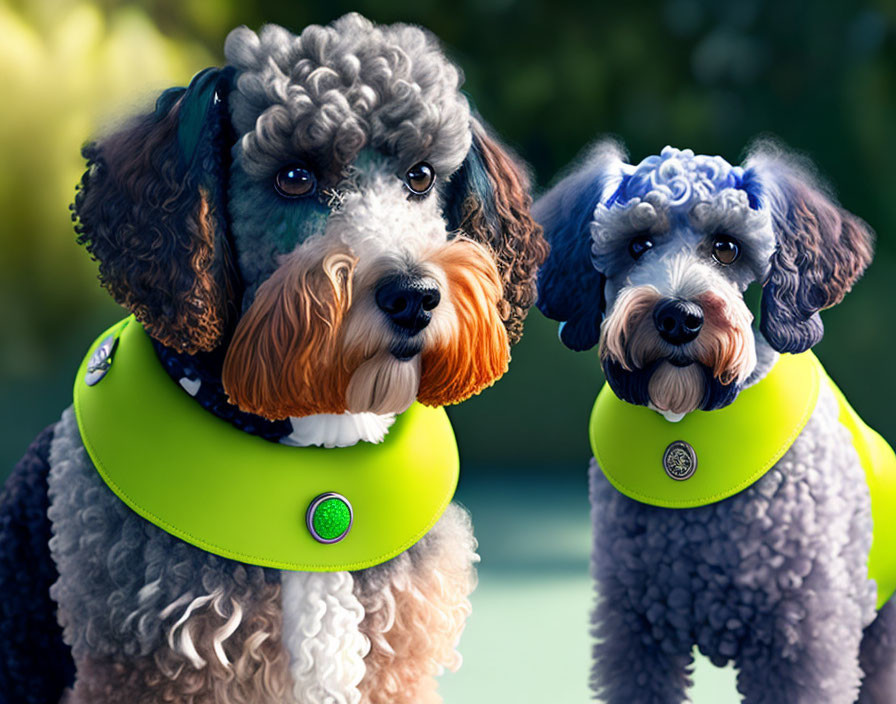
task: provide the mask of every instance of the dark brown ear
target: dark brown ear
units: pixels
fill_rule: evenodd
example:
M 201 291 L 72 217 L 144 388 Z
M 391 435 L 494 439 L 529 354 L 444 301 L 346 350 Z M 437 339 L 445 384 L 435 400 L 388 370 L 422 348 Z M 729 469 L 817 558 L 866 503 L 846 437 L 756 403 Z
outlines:
M 873 232 L 864 221 L 840 207 L 816 180 L 809 165 L 773 144 L 761 143 L 747 159 L 745 177 L 756 179 L 761 189 L 760 207 L 769 208 L 777 244 L 770 261 L 770 271 L 763 285 L 760 330 L 771 346 L 780 352 L 799 353 L 812 347 L 823 338 L 823 325 L 818 312 L 840 302 L 870 263 L 873 255 Z
M 463 232 L 467 237 L 485 245 L 493 252 L 503 285 L 504 295 L 499 304 L 499 314 L 505 325 L 510 343 L 515 344 L 522 335 L 523 322 L 530 307 L 535 303 L 537 270 L 547 256 L 548 248 L 540 227 L 533 219 L 530 212 L 532 201 L 529 190 L 529 181 L 525 170 L 506 148 L 490 135 L 475 117 L 472 122 L 473 142 L 464 163 L 451 179 L 445 203 L 446 217 L 451 227 Z
M 154 112 L 137 118 L 120 130 L 88 145 L 81 150 L 88 167 L 80 183 L 72 209 L 79 241 L 99 263 L 99 279 L 116 301 L 135 314 L 149 334 L 165 345 L 190 354 L 218 346 L 233 316 L 230 307 L 235 305 L 233 263 L 227 240 L 224 195 L 231 139 L 226 106 L 233 69 L 207 69 L 196 76 L 188 88 L 169 89 L 159 97 Z

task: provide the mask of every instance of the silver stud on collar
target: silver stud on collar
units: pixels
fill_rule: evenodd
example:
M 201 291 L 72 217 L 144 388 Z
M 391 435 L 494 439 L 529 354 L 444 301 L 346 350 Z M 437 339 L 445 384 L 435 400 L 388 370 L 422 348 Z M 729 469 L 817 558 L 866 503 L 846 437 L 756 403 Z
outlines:
M 688 443 L 684 441 L 674 441 L 668 445 L 663 455 L 663 466 L 666 473 L 671 479 L 678 481 L 683 481 L 688 479 L 693 476 L 696 471 L 698 462 L 696 453 L 693 447 Z
M 118 343 L 118 337 L 114 335 L 109 335 L 100 344 L 93 353 L 88 361 L 87 370 L 85 377 L 85 381 L 88 386 L 92 386 L 99 382 L 106 374 L 111 366 L 113 355 Z

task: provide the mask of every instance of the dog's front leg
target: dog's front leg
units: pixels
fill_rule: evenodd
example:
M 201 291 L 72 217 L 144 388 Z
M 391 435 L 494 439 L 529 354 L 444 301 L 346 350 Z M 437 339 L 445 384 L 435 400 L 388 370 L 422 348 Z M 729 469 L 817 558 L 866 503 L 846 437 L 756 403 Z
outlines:
M 607 704 L 680 704 L 686 700 L 693 643 L 687 621 L 676 618 L 675 604 L 678 594 L 661 589 L 657 582 L 657 571 L 669 576 L 674 557 L 666 552 L 664 556 L 666 564 L 651 565 L 645 558 L 649 553 L 664 552 L 657 542 L 663 535 L 646 530 L 644 507 L 619 493 L 606 481 L 596 463 L 592 461 L 591 474 L 592 520 L 594 532 L 592 571 L 596 581 L 597 603 L 592 616 L 592 634 L 597 640 L 593 647 L 591 686 L 598 699 Z
M 782 604 L 772 613 L 752 624 L 751 633 L 735 663 L 739 671 L 737 682 L 745 704 L 853 704 L 857 698 L 862 674 L 859 664 L 859 637 L 862 622 L 853 614 L 847 614 L 845 609 L 831 609 L 834 600 L 850 603 L 846 594 L 822 593 L 804 595 Z M 793 627 L 797 619 L 811 626 L 807 628 Z
M 859 654 L 863 626 L 868 622 L 868 611 L 873 605 L 873 593 L 869 594 L 863 565 L 857 565 L 850 557 L 855 551 L 837 554 L 836 550 L 821 548 L 809 564 L 807 554 L 780 565 L 782 557 L 769 549 L 763 561 L 772 569 L 759 570 L 758 574 L 774 576 L 760 580 L 762 588 L 754 589 L 749 626 L 734 662 L 738 670 L 737 687 L 746 704 L 852 704 L 857 700 L 862 676 Z M 801 585 L 792 576 L 801 559 L 806 565 L 800 572 L 809 571 Z M 835 544 L 834 534 L 846 532 L 832 520 L 833 529 L 827 536 L 827 544 Z M 780 520 L 781 514 L 773 503 L 769 512 Z M 852 517 L 854 534 L 863 533 L 856 528 L 857 518 Z M 811 533 L 818 527 L 804 525 L 806 532 Z M 768 538 L 764 543 L 766 548 L 774 543 Z M 778 536 L 786 532 L 778 525 Z M 787 541 L 779 539 L 779 544 L 786 547 Z
M 658 640 L 652 633 L 652 627 L 645 615 L 617 608 L 599 596 L 600 601 L 594 612 L 592 633 L 598 640 L 593 647 L 593 665 L 591 675 L 591 687 L 599 701 L 609 704 L 679 704 L 687 699 L 686 690 L 690 686 L 689 667 L 692 663 L 691 648 L 665 640 Z M 607 589 L 610 583 L 601 581 L 598 588 Z

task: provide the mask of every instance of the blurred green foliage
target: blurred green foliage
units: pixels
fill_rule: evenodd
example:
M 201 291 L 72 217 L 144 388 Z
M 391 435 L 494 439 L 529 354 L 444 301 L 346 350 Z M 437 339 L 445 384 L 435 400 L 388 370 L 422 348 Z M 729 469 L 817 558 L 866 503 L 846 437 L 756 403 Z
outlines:
M 829 370 L 867 420 L 896 442 L 896 420 L 889 409 L 896 392 L 893 350 L 896 201 L 896 68 L 896 5 L 886 0 L 805 3 L 799 0 L 648 0 L 632 3 L 513 0 L 402 1 L 170 0 L 73 2 L 65 0 L 0 0 L 0 89 L 5 105 L 0 117 L 0 473 L 10 467 L 39 428 L 53 421 L 69 401 L 71 376 L 82 351 L 102 324 L 121 315 L 95 282 L 95 266 L 75 244 L 67 209 L 82 168 L 79 143 L 111 121 L 147 105 L 163 87 L 183 83 L 204 66 L 221 62 L 222 41 L 231 27 L 276 22 L 296 31 L 355 9 L 379 22 L 410 21 L 434 30 L 466 74 L 466 86 L 481 113 L 531 165 L 541 189 L 590 142 L 601 134 L 615 134 L 627 144 L 635 161 L 670 144 L 738 160 L 754 135 L 771 132 L 813 159 L 847 208 L 867 219 L 879 234 L 878 260 L 844 305 L 825 314 L 828 335 L 818 349 Z M 557 343 L 554 324 L 533 313 L 508 375 L 497 386 L 452 411 L 465 459 L 474 466 L 542 470 L 547 467 L 583 469 L 588 453 L 585 431 L 588 411 L 601 381 L 595 354 L 570 353 Z
M 164 89 L 173 80 L 183 80 L 212 57 L 199 45 L 176 42 L 162 35 L 144 13 L 127 7 L 106 15 L 90 4 L 41 1 L 17 9 L 0 4 L 0 88 L 6 107 L 0 120 L 0 211 L 2 218 L 0 273 L 0 313 L 4 334 L 0 354 L 0 378 L 36 376 L 59 361 L 54 354 L 55 341 L 77 329 L 86 312 L 106 302 L 94 281 L 94 264 L 77 248 L 67 207 L 84 166 L 78 149 L 86 137 L 112 116 L 146 102 L 148 88 Z

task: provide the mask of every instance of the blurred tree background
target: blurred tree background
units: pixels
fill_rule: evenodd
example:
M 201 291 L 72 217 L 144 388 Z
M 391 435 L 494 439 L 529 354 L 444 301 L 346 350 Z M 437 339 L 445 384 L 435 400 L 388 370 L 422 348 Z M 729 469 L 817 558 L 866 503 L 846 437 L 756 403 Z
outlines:
M 892 363 L 896 261 L 896 169 L 888 162 L 896 153 L 896 10 L 893 1 L 804 3 L 798 0 L 646 0 L 637 3 L 512 0 L 401 1 L 374 0 L 148 0 L 144 1 L 0 0 L 0 141 L 0 476 L 8 471 L 40 428 L 54 421 L 69 402 L 72 376 L 86 346 L 103 326 L 122 314 L 95 282 L 95 265 L 75 244 L 67 207 L 81 173 L 80 144 L 99 128 L 148 105 L 166 86 L 185 83 L 200 68 L 221 62 L 224 36 L 231 27 L 276 22 L 296 31 L 355 9 L 379 22 L 409 21 L 434 30 L 466 74 L 466 86 L 482 114 L 531 166 L 540 191 L 593 139 L 609 132 L 624 140 L 635 162 L 669 144 L 738 161 L 753 136 L 770 132 L 813 159 L 847 208 L 867 219 L 879 234 L 877 261 L 846 303 L 824 315 L 828 333 L 818 351 L 865 419 L 896 442 L 896 420 L 889 407 L 896 394 L 896 368 Z M 467 464 L 497 471 L 582 471 L 589 454 L 585 432 L 588 411 L 601 382 L 595 353 L 572 354 L 557 343 L 554 324 L 533 311 L 508 376 L 493 389 L 451 411 Z

